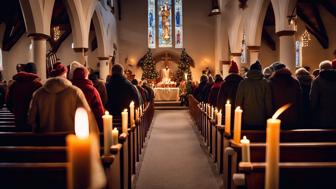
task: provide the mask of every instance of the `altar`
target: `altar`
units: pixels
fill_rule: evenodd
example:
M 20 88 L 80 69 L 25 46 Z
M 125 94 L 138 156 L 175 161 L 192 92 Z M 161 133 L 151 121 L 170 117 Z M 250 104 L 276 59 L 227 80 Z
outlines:
M 173 87 L 156 87 L 158 88 L 154 88 L 155 100 L 156 101 L 179 101 L 179 88 Z

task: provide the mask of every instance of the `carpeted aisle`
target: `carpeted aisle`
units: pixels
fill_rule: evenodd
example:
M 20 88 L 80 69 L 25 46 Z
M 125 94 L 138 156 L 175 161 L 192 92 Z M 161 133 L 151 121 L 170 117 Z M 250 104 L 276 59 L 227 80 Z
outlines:
M 139 175 L 136 185 L 136 189 L 215 189 L 220 188 L 220 180 L 211 168 L 211 164 L 206 154 L 200 145 L 200 142 L 194 130 L 191 116 L 189 114 L 188 110 L 160 110 L 155 112 L 150 138 L 147 145 Z

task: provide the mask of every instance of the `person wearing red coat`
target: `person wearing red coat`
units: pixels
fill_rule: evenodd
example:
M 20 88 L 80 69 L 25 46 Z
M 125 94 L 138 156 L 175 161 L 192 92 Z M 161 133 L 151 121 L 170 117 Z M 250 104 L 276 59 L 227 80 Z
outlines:
M 282 106 L 290 103 L 291 105 L 288 109 L 279 116 L 279 118 L 282 122 L 282 129 L 293 129 L 298 128 L 300 101 L 301 92 L 301 88 L 298 80 L 293 77 L 289 69 L 283 68 L 276 70 L 270 78 L 270 83 L 272 94 L 273 113 Z
M 82 90 L 89 105 L 91 109 L 94 114 L 96 120 L 100 131 L 103 131 L 103 124 L 102 117 L 104 113 L 104 108 L 100 95 L 97 90 L 93 85 L 92 80 L 91 82 L 88 78 L 89 71 L 84 67 L 79 67 L 74 70 L 73 75 L 72 83 L 76 86 Z
M 8 91 L 6 104 L 8 109 L 14 114 L 15 118 L 15 124 L 18 130 L 28 130 L 27 121 L 27 116 L 31 99 L 34 92 L 42 86 L 40 79 L 36 73 L 35 65 L 32 63 L 28 63 L 25 70 L 20 72 L 13 76 L 13 83 L 9 87 Z
M 209 93 L 208 99 L 208 103 L 211 105 L 216 107 L 217 105 L 217 98 L 223 79 L 220 75 L 216 75 L 215 78 L 215 82 L 212 86 Z

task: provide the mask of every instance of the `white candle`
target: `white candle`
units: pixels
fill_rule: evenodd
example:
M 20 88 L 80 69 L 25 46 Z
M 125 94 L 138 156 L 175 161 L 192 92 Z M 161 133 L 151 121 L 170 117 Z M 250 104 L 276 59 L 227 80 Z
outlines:
M 227 100 L 227 103 L 225 105 L 225 132 L 229 134 L 232 134 L 230 133 L 231 131 L 231 105 L 229 100 Z
M 234 125 L 234 141 L 237 143 L 239 143 L 241 138 L 241 124 L 242 114 L 243 110 L 238 106 L 235 110 Z
M 220 125 L 218 126 L 222 125 L 222 116 L 221 109 L 217 114 L 217 125 Z
M 113 143 L 111 144 L 115 145 L 119 143 L 118 142 L 119 132 L 117 128 L 114 128 L 112 131 L 112 141 Z
M 122 131 L 123 133 L 127 133 L 128 131 L 128 113 L 126 108 L 122 113 Z
M 211 119 L 213 119 L 214 109 L 213 105 L 212 107 L 211 105 L 211 111 L 210 115 Z
M 136 120 L 139 120 L 139 108 L 137 108 L 136 111 Z
M 139 112 L 140 114 L 138 115 L 142 116 L 142 106 L 139 107 Z
M 89 188 L 91 183 L 90 184 L 91 178 L 91 167 L 92 155 L 91 157 L 93 137 L 89 135 L 88 115 L 84 108 L 77 108 L 75 115 L 75 131 L 76 135 L 71 134 L 66 137 L 67 149 L 68 163 L 69 161 L 68 168 L 68 188 L 73 189 L 85 188 Z
M 240 140 L 242 151 L 242 162 L 250 162 L 250 140 L 247 139 L 245 135 L 241 141 Z
M 112 136 L 113 118 L 109 113 L 108 111 L 105 111 L 105 115 L 102 116 L 103 122 L 104 140 L 104 154 L 109 154 L 110 152 L 110 147 L 112 144 Z
M 130 121 L 132 127 L 135 123 L 134 118 L 134 102 L 133 100 L 130 104 Z

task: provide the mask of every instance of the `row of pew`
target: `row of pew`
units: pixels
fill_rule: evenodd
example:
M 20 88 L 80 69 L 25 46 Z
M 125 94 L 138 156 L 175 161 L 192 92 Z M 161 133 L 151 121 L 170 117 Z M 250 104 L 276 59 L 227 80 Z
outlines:
M 67 154 L 67 150 L 65 138 L 70 133 L 45 133 L 19 132 L 12 132 L 11 125 L 3 126 L 2 132 L 0 132 L 0 188 L 43 188 L 54 189 L 67 188 L 67 169 L 68 165 Z M 103 145 L 103 133 L 100 134 L 100 140 L 101 162 L 104 168 L 107 181 L 106 189 L 132 189 L 137 168 L 140 163 L 140 158 L 143 153 L 143 148 L 154 114 L 154 104 L 151 102 L 145 107 L 143 115 L 136 122 L 135 127 L 129 127 L 128 132 L 120 134 L 118 145 L 111 146 L 110 150 L 110 154 L 104 154 Z M 120 118 L 113 119 L 114 127 L 118 127 L 119 133 L 121 133 L 121 122 Z M 8 127 L 9 131 L 4 130 Z
M 232 134 L 225 133 L 225 125 L 217 125 L 215 120 L 212 119 L 200 108 L 199 103 L 191 94 L 189 97 L 189 110 L 195 122 L 202 139 L 208 150 L 209 156 L 217 168 L 218 172 L 222 175 L 224 187 L 226 189 L 246 188 L 247 189 L 259 189 L 264 188 L 265 182 L 265 172 L 266 164 L 265 160 L 266 148 L 266 132 L 259 130 L 241 130 L 241 136 L 246 136 L 250 141 L 250 147 L 251 163 L 241 163 L 242 158 L 241 143 L 234 143 Z M 280 169 L 279 188 L 283 189 L 300 188 L 336 188 L 336 184 L 333 180 L 336 174 L 336 130 L 318 129 L 301 129 L 299 130 L 283 130 L 280 134 L 280 162 L 279 167 Z

